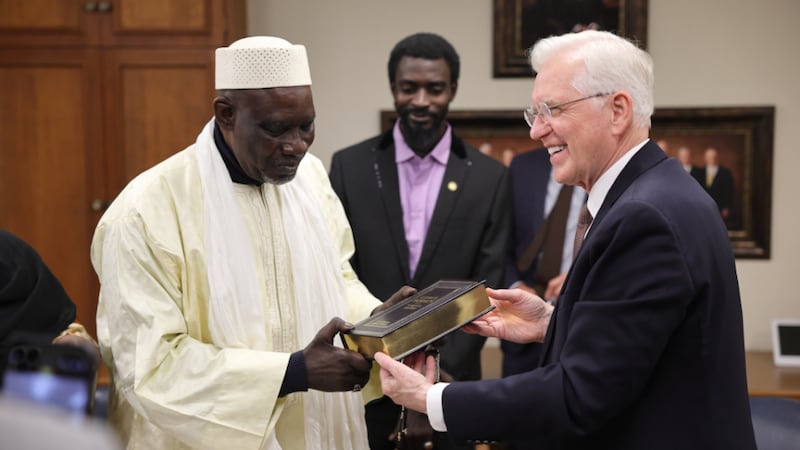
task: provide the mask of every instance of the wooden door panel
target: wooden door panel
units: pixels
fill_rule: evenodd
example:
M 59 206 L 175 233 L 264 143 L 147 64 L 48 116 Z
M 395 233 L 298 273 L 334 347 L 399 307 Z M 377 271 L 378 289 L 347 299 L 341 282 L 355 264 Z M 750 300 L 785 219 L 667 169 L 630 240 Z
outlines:
M 99 114 L 101 103 L 92 90 L 98 79 L 98 56 L 95 52 L 67 51 L 0 51 L 0 114 L 0 226 L 18 235 L 37 249 L 78 307 L 79 318 L 94 334 L 97 291 L 97 282 L 89 260 L 90 235 L 98 218 L 89 206 L 93 191 L 103 186 L 98 181 L 98 168 L 100 153 Z
M 201 33 L 208 32 L 211 14 L 209 1 L 187 0 L 129 0 L 116 3 L 116 19 L 118 32 L 145 31 L 152 31 L 157 30 L 161 31 Z
M 244 29 L 244 0 L 116 0 L 107 20 L 101 23 L 102 45 L 115 47 L 150 46 L 161 48 L 192 46 L 197 47 L 215 47 L 241 36 Z
M 214 47 L 223 45 L 244 35 L 245 26 L 245 0 L 4 0 L 0 0 L 0 47 L 30 47 L 45 46 L 58 47 L 88 45 L 107 47 L 137 47 L 148 46 L 164 48 L 171 47 Z
M 82 0 L 0 0 L 0 46 L 19 46 L 24 47 L 45 45 L 58 46 L 67 46 L 82 45 L 96 42 L 98 31 L 96 21 L 96 16 L 93 10 L 87 10 L 86 1 Z
M 18 234 L 38 250 L 78 306 L 79 319 L 95 334 L 95 310 L 99 286 L 89 260 L 89 246 L 96 223 L 106 204 L 137 174 L 190 144 L 213 114 L 213 50 L 245 35 L 245 0 L 0 0 L 0 226 Z
M 213 115 L 212 102 L 215 92 L 213 88 L 213 61 L 210 50 L 153 51 L 119 50 L 106 53 L 105 60 L 108 97 L 106 117 L 112 118 L 108 144 L 112 159 L 109 169 L 114 175 L 108 178 L 120 183 L 110 187 L 111 192 L 117 192 L 136 175 L 193 143 L 203 126 Z

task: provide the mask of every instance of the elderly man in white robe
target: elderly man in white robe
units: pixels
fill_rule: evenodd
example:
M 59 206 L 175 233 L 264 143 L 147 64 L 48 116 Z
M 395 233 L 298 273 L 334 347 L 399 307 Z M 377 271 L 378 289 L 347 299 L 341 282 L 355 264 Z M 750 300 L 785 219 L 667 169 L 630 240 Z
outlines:
M 367 449 L 363 402 L 379 394 L 379 385 L 359 392 L 368 382 L 371 364 L 359 354 L 342 348 L 335 336 L 383 305 L 360 283 L 348 263 L 353 250 L 352 231 L 320 160 L 306 152 L 313 141 L 315 116 L 306 48 L 275 37 L 249 37 L 217 50 L 215 116 L 200 133 L 195 143 L 135 178 L 116 199 L 99 222 L 92 243 L 92 261 L 101 283 L 97 320 L 99 344 L 112 378 L 110 420 L 132 449 Z M 414 293 L 404 286 L 388 304 Z

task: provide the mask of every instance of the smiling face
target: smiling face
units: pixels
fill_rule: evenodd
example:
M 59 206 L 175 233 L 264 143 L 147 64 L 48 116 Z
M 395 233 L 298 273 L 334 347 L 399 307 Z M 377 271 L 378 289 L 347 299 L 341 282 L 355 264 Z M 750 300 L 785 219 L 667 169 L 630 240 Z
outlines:
M 297 168 L 315 137 L 314 121 L 315 113 L 310 86 L 229 91 L 214 100 L 215 114 L 225 139 L 244 172 L 250 177 L 258 181 L 274 184 L 282 184 L 292 180 L 296 174 Z
M 607 106 L 611 96 L 602 96 L 572 103 L 562 108 L 554 109 L 552 117 L 546 121 L 541 117 L 536 118 L 530 131 L 531 139 L 541 140 L 550 152 L 550 160 L 554 167 L 555 179 L 560 183 L 580 186 L 588 191 L 601 175 L 610 165 L 614 147 L 610 134 L 612 114 Z M 595 94 L 578 92 L 569 82 L 584 69 L 581 61 L 567 58 L 563 55 L 551 58 L 538 72 L 532 94 L 532 104 L 544 103 L 548 105 L 557 105 Z
M 428 59 L 404 56 L 399 62 L 397 67 L 395 81 L 391 86 L 396 110 L 399 117 L 401 131 L 408 145 L 418 154 L 427 154 L 441 138 L 446 129 L 445 121 L 450 103 L 453 99 L 456 91 L 456 83 L 451 82 L 450 68 L 444 59 Z

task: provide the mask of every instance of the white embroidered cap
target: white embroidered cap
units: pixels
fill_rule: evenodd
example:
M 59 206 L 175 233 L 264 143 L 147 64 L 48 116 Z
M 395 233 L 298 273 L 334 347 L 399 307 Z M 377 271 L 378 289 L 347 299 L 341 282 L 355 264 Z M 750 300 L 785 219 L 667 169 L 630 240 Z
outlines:
M 240 39 L 234 42 L 229 46 L 216 49 L 216 62 L 215 85 L 216 89 L 251 89 L 300 86 L 312 85 L 306 50 L 303 45 L 294 45 L 284 39 L 268 36 L 254 36 Z

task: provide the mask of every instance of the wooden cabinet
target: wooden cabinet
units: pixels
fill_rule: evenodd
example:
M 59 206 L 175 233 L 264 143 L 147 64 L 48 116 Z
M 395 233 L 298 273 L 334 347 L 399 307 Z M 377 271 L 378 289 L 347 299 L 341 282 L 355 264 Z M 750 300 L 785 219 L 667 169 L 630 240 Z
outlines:
M 114 0 L 103 2 L 68 0 L 0 0 L 0 187 L 0 227 L 17 234 L 39 251 L 77 305 L 79 318 L 94 335 L 98 283 L 88 257 L 92 232 L 105 207 L 133 176 L 192 143 L 203 126 L 213 115 L 212 107 L 214 76 L 213 51 L 244 35 L 245 0 Z
M 103 1 L 81 0 L 0 0 L 0 47 L 39 46 L 50 48 L 83 46 L 168 48 L 173 47 L 219 47 L 244 34 L 244 0 L 115 0 Z

